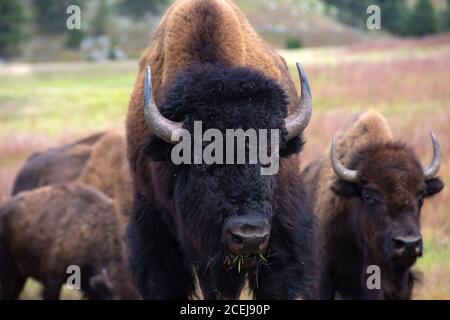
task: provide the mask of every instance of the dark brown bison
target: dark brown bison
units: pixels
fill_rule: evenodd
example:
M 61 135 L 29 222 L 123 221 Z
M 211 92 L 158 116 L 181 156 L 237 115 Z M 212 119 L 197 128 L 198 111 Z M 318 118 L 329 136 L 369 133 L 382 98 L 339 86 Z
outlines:
M 23 191 L 35 189 L 40 187 L 74 181 L 80 181 L 96 188 L 117 201 L 119 205 L 127 216 L 132 203 L 132 183 L 126 155 L 126 142 L 123 132 L 113 130 L 96 134 L 61 147 L 53 148 L 33 154 L 20 169 L 13 186 L 13 195 Z
M 436 137 L 432 135 L 434 155 L 430 166 L 423 168 L 413 150 L 404 143 L 393 141 L 391 132 L 385 120 L 379 113 L 371 111 L 363 114 L 340 134 L 332 143 L 331 158 L 327 156 L 313 162 L 304 170 L 303 176 L 307 184 L 311 186 L 315 205 L 315 210 L 320 220 L 320 250 L 323 256 L 323 264 L 320 285 L 323 298 L 330 299 L 334 298 L 336 293 L 347 299 L 410 299 L 415 278 L 411 268 L 417 258 L 422 255 L 422 239 L 420 231 L 420 210 L 425 199 L 441 191 L 444 185 L 440 179 L 435 177 L 438 172 L 440 164 L 440 150 Z M 367 267 L 372 265 L 380 267 L 381 274 L 381 286 L 379 290 L 368 287 L 367 282 L 374 271 Z
M 61 147 L 53 148 L 31 155 L 18 173 L 13 185 L 12 196 L 20 192 L 35 189 L 39 187 L 44 186 L 72 181 L 78 179 L 87 161 L 91 155 L 93 145 L 105 134 L 99 133 Z
M 22 191 L 31 190 L 44 186 L 55 185 L 75 181 L 79 181 L 96 188 L 106 194 L 116 202 L 124 216 L 124 227 L 127 223 L 127 217 L 132 206 L 133 188 L 129 167 L 126 155 L 126 143 L 123 131 L 109 131 L 96 134 L 61 147 L 53 148 L 34 154 L 30 157 L 19 171 L 14 183 L 12 195 L 14 195 Z
M 128 232 L 130 247 L 130 265 L 135 282 L 144 299 L 185 299 L 194 296 L 196 274 L 205 299 L 238 298 L 247 275 L 255 297 L 259 299 L 275 299 L 310 298 L 315 296 L 314 216 L 307 200 L 298 170 L 300 149 L 303 143 L 302 134 L 311 117 L 311 95 L 306 77 L 300 65 L 301 95 L 297 93 L 285 62 L 278 54 L 259 38 L 237 6 L 231 0 L 178 0 L 169 8 L 155 34 L 152 42 L 140 60 L 140 69 L 130 103 L 127 121 L 127 135 L 129 158 L 135 189 L 134 204 Z M 281 132 L 279 142 L 280 166 L 277 175 L 261 175 L 262 162 L 239 164 L 174 164 L 170 157 L 174 142 L 170 139 L 179 127 L 193 133 L 194 121 L 202 121 L 202 133 L 213 128 L 225 133 L 227 129 L 276 129 Z M 223 153 L 235 155 L 235 149 L 226 149 Z
M 68 277 L 67 268 L 72 265 L 79 266 L 81 271 L 81 288 L 89 299 L 134 299 L 138 296 L 125 269 L 121 245 L 122 241 L 120 215 L 113 201 L 98 190 L 78 182 L 59 185 L 49 186 L 22 192 L 8 200 L 0 209 L 0 299 L 16 299 L 27 278 L 32 277 L 44 285 L 43 299 L 55 299 L 59 297 L 60 289 Z

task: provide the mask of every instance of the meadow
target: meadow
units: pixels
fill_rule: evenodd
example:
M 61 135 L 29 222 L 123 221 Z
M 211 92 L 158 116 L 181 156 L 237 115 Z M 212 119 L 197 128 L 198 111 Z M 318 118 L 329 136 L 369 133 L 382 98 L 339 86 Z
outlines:
M 356 113 L 375 108 L 385 115 L 393 130 L 395 137 L 412 145 L 425 165 L 429 162 L 432 152 L 428 132 L 432 128 L 436 133 L 441 144 L 443 161 L 440 174 L 446 184 L 450 182 L 450 34 L 415 40 L 391 40 L 354 46 L 305 49 L 280 52 L 286 59 L 296 80 L 295 62 L 300 61 L 305 67 L 313 93 L 314 109 L 312 121 L 305 133 L 306 143 L 300 168 L 305 165 L 322 151 L 326 150 L 332 136 L 340 126 Z M 15 175 L 28 156 L 37 151 L 63 144 L 86 135 L 108 129 L 124 127 L 128 101 L 137 71 L 137 61 L 100 63 L 46 63 L 34 65 L 18 65 L 0 66 L 0 202 L 8 197 Z M 422 223 L 425 242 L 424 256 L 415 268 L 422 273 L 422 279 L 414 294 L 415 299 L 450 299 L 450 194 L 447 187 L 442 193 L 426 203 L 422 213 Z M 25 299 L 35 297 L 39 286 L 30 280 L 21 297 Z M 65 290 L 64 298 L 79 298 L 78 294 Z

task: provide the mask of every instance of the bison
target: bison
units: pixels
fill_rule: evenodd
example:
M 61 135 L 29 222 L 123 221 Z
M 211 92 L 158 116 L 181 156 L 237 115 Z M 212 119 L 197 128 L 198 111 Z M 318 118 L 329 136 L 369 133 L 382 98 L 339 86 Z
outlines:
M 19 294 L 27 278 L 32 277 L 44 285 L 43 299 L 58 299 L 61 287 L 68 277 L 67 270 L 68 266 L 75 265 L 79 266 L 81 271 L 81 288 L 88 298 L 93 299 L 111 298 L 118 299 L 134 299 L 138 297 L 127 272 L 122 251 L 122 241 L 120 221 L 116 206 L 111 199 L 98 190 L 79 182 L 43 187 L 34 190 L 22 192 L 8 200 L 0 209 L 0 299 L 15 299 Z
M 19 171 L 13 185 L 12 195 L 15 195 L 22 191 L 31 190 L 43 186 L 73 181 L 79 178 L 84 167 L 91 155 L 93 146 L 103 137 L 104 133 L 98 133 L 61 147 L 47 149 L 42 152 L 35 153 L 28 158 L 26 162 Z
M 117 201 L 127 216 L 132 204 L 132 183 L 126 155 L 126 142 L 123 132 L 112 130 L 95 134 L 61 147 L 52 148 L 33 154 L 20 169 L 14 182 L 12 196 L 20 192 L 34 189 L 44 186 L 60 184 L 73 181 L 80 181 L 98 189 Z
M 75 181 L 82 182 L 98 189 L 114 200 L 123 214 L 124 226 L 126 226 L 132 203 L 133 194 L 131 177 L 126 155 L 126 142 L 123 132 L 113 130 L 95 134 L 61 147 L 52 148 L 33 154 L 20 169 L 14 182 L 12 196 L 20 192 L 34 189 L 44 186 L 55 185 Z
M 310 119 L 312 106 L 310 89 L 303 69 L 298 65 L 302 93 L 298 95 L 284 60 L 257 35 L 237 6 L 231 0 L 178 0 L 167 11 L 155 33 L 153 40 L 140 61 L 140 69 L 130 101 L 127 122 L 128 156 L 134 184 L 134 202 L 128 230 L 130 249 L 130 266 L 135 283 L 144 299 L 185 299 L 195 297 L 195 285 L 197 277 L 204 299 L 238 298 L 247 276 L 255 299 L 315 298 L 316 269 L 315 236 L 315 222 L 299 171 L 299 155 L 303 142 L 302 133 Z M 171 160 L 172 138 L 182 128 L 193 134 L 195 121 L 201 121 L 203 133 L 210 129 L 216 129 L 223 133 L 228 129 L 276 129 L 281 132 L 279 142 L 280 166 L 276 175 L 260 175 L 261 162 L 238 164 L 176 164 Z M 234 149 L 224 151 L 233 154 Z
M 110 210 L 110 220 L 117 222 L 118 231 L 115 236 L 120 240 L 121 247 L 117 254 L 126 255 L 126 248 L 122 240 L 128 220 L 133 194 L 130 174 L 126 157 L 126 145 L 124 135 L 120 132 L 110 131 L 93 135 L 62 147 L 49 149 L 31 156 L 19 172 L 15 182 L 13 194 L 33 189 L 37 190 L 45 186 L 62 186 L 63 183 L 76 181 L 94 188 L 103 193 L 114 201 L 114 210 Z M 116 289 L 124 286 L 131 287 L 127 273 L 121 274 L 125 269 L 126 264 L 124 260 L 114 266 L 110 266 L 107 273 L 114 281 L 105 281 L 103 272 L 92 278 L 92 287 L 97 289 L 88 293 L 88 297 L 105 298 L 121 297 Z M 80 188 L 75 188 L 73 192 L 60 200 L 61 219 L 67 219 L 68 214 L 63 205 L 64 201 L 78 201 L 79 207 L 91 205 L 82 199 L 76 199 L 84 193 L 78 192 Z M 11 270 L 12 274 L 16 274 L 17 267 L 8 247 L 2 243 L 2 257 L 10 257 L 3 259 L 3 270 Z M 46 229 L 53 230 L 63 227 L 58 219 L 47 221 Z M 39 203 L 42 214 L 47 210 L 52 210 L 53 202 Z M 31 206 L 27 208 L 23 207 L 23 211 L 28 210 L 30 215 L 36 211 L 32 200 L 21 203 Z M 54 263 L 64 263 L 73 253 L 67 252 L 67 257 L 62 257 L 63 251 Z M 35 231 L 38 238 L 40 230 L 33 229 L 28 231 L 27 237 Z M 7 297 L 15 298 L 19 292 L 11 294 L 3 294 Z M 77 239 L 71 239 L 73 247 L 82 243 L 76 244 Z M 100 241 L 97 245 L 100 247 L 108 244 Z M 125 283 L 120 287 L 113 283 L 116 283 Z M 108 234 L 108 230 L 97 231 Z M 49 195 L 57 191 L 48 191 Z M 122 296 L 132 297 L 126 293 Z M 65 268 L 65 265 L 59 265 L 60 268 Z M 50 243 L 42 243 L 43 247 Z M 15 280 L 12 276 L 10 284 Z M 70 211 L 75 215 L 79 212 Z M 53 274 L 49 271 L 48 277 Z M 44 285 L 51 282 L 47 280 Z M 139 297 L 136 293 L 133 297 Z M 98 294 L 93 295 L 94 291 Z M 66 225 L 66 229 L 70 228 Z
M 422 255 L 422 237 L 420 231 L 420 213 L 424 200 L 441 191 L 444 185 L 440 178 L 435 177 L 438 172 L 440 164 L 440 147 L 433 133 L 432 138 L 434 154 L 431 164 L 424 169 L 412 148 L 401 142 L 394 141 L 389 127 L 384 118 L 377 112 L 371 111 L 360 115 L 338 137 L 333 139 L 330 158 L 326 156 L 314 161 L 305 168 L 302 175 L 305 181 L 311 188 L 315 211 L 320 221 L 320 250 L 323 260 L 320 284 L 321 296 L 326 299 L 333 299 L 336 293 L 346 299 L 410 299 L 416 275 L 410 270 L 417 258 Z M 381 272 L 381 288 L 369 288 L 367 282 L 374 271 L 368 266 L 377 266 Z

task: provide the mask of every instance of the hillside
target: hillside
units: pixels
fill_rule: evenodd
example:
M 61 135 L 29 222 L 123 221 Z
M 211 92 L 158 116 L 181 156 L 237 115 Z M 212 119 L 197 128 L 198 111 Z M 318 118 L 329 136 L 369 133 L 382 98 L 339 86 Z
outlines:
M 263 36 L 267 41 L 279 48 L 284 47 L 287 39 L 291 38 L 300 40 L 304 46 L 320 46 L 341 45 L 357 43 L 369 39 L 369 33 L 341 24 L 325 13 L 325 7 L 321 1 L 317 0 L 272 0 L 268 1 L 252 0 L 234 0 L 245 13 L 252 24 L 259 34 Z

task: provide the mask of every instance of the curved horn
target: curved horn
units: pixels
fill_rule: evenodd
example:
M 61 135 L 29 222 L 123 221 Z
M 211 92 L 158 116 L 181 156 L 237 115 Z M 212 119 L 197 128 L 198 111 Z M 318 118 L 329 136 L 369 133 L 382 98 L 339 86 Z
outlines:
M 306 128 L 309 123 L 312 113 L 312 97 L 310 88 L 306 74 L 300 63 L 296 64 L 300 79 L 301 87 L 300 103 L 294 113 L 285 120 L 285 124 L 288 132 L 288 140 L 289 140 L 297 136 Z
M 154 100 L 152 89 L 151 72 L 150 66 L 147 66 L 145 79 L 144 86 L 144 114 L 146 122 L 149 127 L 151 132 L 160 138 L 168 143 L 173 144 L 178 141 L 172 141 L 172 136 L 175 131 L 181 127 L 181 123 L 175 122 L 168 119 L 163 116 L 158 109 Z
M 358 171 L 356 170 L 352 170 L 348 169 L 337 159 L 336 148 L 336 136 L 334 136 L 332 142 L 330 157 L 331 158 L 331 162 L 333 169 L 337 176 L 346 181 L 354 183 L 358 181 Z
M 430 134 L 433 146 L 433 157 L 432 161 L 429 166 L 423 169 L 425 179 L 430 179 L 434 177 L 438 172 L 440 168 L 441 162 L 441 153 L 440 146 L 437 140 L 436 136 L 432 130 L 430 130 Z

